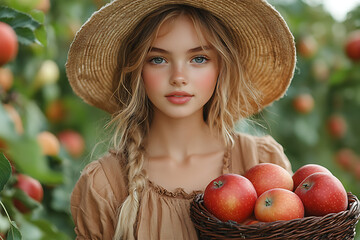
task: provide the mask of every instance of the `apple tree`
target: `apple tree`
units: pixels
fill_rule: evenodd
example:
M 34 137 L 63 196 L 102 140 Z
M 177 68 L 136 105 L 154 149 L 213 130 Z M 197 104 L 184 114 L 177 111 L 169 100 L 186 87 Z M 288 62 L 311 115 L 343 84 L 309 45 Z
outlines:
M 0 200 L 3 206 L 0 211 L 0 234 L 10 233 L 17 225 L 23 239 L 75 239 L 74 226 L 70 212 L 70 195 L 82 169 L 87 163 L 106 151 L 108 146 L 104 124 L 109 117 L 103 112 L 87 105 L 75 96 L 66 78 L 65 67 L 69 46 L 77 31 L 93 12 L 109 1 L 105 0 L 82 1 L 64 0 L 0 0 L 0 26 L 9 26 L 16 33 L 17 43 L 13 40 L 6 40 L 10 47 L 0 51 L 0 188 Z M 347 190 L 360 197 L 360 127 L 358 123 L 360 118 L 360 80 L 359 41 L 356 33 L 359 29 L 360 7 L 350 12 L 343 22 L 336 21 L 321 5 L 310 5 L 305 1 L 283 1 L 269 0 L 282 14 L 294 35 L 297 48 L 297 65 L 292 83 L 285 97 L 255 116 L 237 126 L 239 130 L 257 135 L 270 134 L 281 144 L 293 167 L 293 171 L 308 163 L 317 163 L 327 168 L 339 178 Z M 21 186 L 19 176 L 26 175 L 40 183 L 44 194 L 40 202 Z M 14 203 L 14 199 L 19 200 L 29 211 L 23 211 Z M 9 175 L 8 161 L 12 167 Z
M 70 194 L 81 170 L 85 165 L 89 152 L 94 156 L 96 152 L 87 149 L 87 144 L 92 147 L 97 138 L 94 125 L 103 115 L 88 107 L 73 95 L 67 81 L 64 67 L 69 44 L 80 25 L 96 8 L 95 2 L 87 2 L 36 0 L 0 0 L 0 39 L 1 43 L 0 60 L 0 156 L 1 186 L 0 199 L 2 207 L 0 209 L 0 237 L 10 239 L 20 239 L 20 232 L 23 239 L 75 239 L 74 226 L 70 212 Z M 18 238 L 14 235 L 16 229 L 19 234 Z M 10 163 L 10 176 L 8 166 L 4 163 Z

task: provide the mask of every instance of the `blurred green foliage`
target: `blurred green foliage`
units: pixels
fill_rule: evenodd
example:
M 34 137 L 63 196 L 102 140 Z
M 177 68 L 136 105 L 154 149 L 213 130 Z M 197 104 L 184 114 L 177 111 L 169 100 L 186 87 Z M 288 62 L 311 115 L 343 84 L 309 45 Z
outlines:
M 24 239 L 75 239 L 74 227 L 70 212 L 70 195 L 83 167 L 107 150 L 107 137 L 104 125 L 108 120 L 108 116 L 103 112 L 87 105 L 74 95 L 66 77 L 65 66 L 69 46 L 77 31 L 93 12 L 105 3 L 105 0 L 63 0 L 59 1 L 51 0 L 50 9 L 44 12 L 35 9 L 42 0 L 0 0 L 0 20 L 8 23 L 14 27 L 19 38 L 19 51 L 15 60 L 2 67 L 10 68 L 14 76 L 13 87 L 7 92 L 0 90 L 0 100 L 5 104 L 13 106 L 20 116 L 24 132 L 19 134 L 11 118 L 2 105 L 0 105 L 0 148 L 12 162 L 16 169 L 0 194 L 0 198 L 12 219 L 17 222 Z M 360 6 L 350 12 L 344 22 L 338 22 L 320 5 L 311 7 L 302 1 L 274 1 L 269 1 L 280 11 L 294 35 L 298 49 L 297 66 L 292 83 L 285 97 L 251 119 L 238 125 L 239 130 L 257 135 L 270 134 L 284 147 L 285 152 L 293 166 L 293 171 L 308 163 L 317 163 L 326 167 L 344 183 L 345 189 L 360 197 L 360 173 L 355 171 L 360 163 L 359 123 L 360 117 L 360 65 L 347 57 L 344 50 L 347 37 L 353 30 L 360 29 Z M 28 174 L 41 182 L 44 189 L 44 200 L 29 213 L 23 214 L 14 207 L 12 200 L 17 191 L 13 188 L 17 172 Z M 56 135 L 67 129 L 79 132 L 85 141 L 85 150 L 80 157 L 73 157 L 62 143 L 59 152 L 56 156 L 44 155 L 36 138 L 40 132 L 48 131 Z M 51 60 L 59 69 L 54 81 L 37 86 L 39 70 L 46 60 Z M 328 121 L 334 114 L 339 115 L 345 120 L 346 128 L 343 136 L 335 137 L 329 132 Z M 314 106 L 309 113 L 300 113 L 294 106 L 293 101 L 301 94 L 310 94 L 314 101 Z M 351 167 L 347 167 L 340 163 L 336 156 L 343 149 L 349 149 L 354 156 L 351 160 Z M 11 226 L 6 224 L 5 214 L 1 210 L 0 219 L 0 232 L 9 230 Z M 24 201 L 31 203 L 31 198 L 24 196 Z

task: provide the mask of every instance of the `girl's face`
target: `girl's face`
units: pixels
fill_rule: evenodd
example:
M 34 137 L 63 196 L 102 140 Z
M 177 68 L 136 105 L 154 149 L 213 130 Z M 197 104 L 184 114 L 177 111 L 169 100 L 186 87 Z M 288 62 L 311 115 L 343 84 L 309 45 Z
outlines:
M 172 118 L 183 118 L 197 113 L 202 115 L 203 108 L 213 94 L 219 73 L 218 60 L 218 56 L 216 50 L 211 47 L 201 33 L 197 33 L 191 20 L 185 16 L 180 16 L 172 21 L 167 21 L 160 27 L 158 35 L 152 45 L 150 50 L 147 55 L 146 61 L 143 67 L 142 75 L 147 95 L 154 106 L 154 114 L 162 113 Z

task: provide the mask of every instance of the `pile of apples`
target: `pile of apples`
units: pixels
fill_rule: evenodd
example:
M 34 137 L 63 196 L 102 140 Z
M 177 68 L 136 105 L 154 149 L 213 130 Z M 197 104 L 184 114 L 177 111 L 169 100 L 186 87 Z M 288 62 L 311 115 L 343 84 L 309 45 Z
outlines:
M 289 220 L 301 218 L 309 216 L 323 216 L 330 213 L 336 213 L 347 210 L 348 204 L 348 198 L 346 190 L 338 178 L 337 178 L 326 168 L 320 165 L 314 164 L 305 165 L 300 168 L 292 175 L 283 168 L 278 165 L 270 163 L 260 163 L 246 171 L 244 175 L 232 174 L 225 174 L 211 181 L 205 189 L 203 199 L 205 208 L 221 221 L 226 222 L 230 220 L 242 224 L 251 224 L 261 222 L 270 222 L 282 220 Z

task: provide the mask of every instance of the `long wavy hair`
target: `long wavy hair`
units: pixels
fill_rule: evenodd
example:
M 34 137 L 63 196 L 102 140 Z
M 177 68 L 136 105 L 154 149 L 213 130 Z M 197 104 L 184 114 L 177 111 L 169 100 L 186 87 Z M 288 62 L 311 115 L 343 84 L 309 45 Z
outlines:
M 114 239 L 135 239 L 137 223 L 137 218 L 141 195 L 146 183 L 146 177 L 143 167 L 146 155 L 144 140 L 148 133 L 153 117 L 153 110 L 151 102 L 147 98 L 142 78 L 142 70 L 147 54 L 161 27 L 164 22 L 173 20 L 180 16 L 185 15 L 191 19 L 198 34 L 203 34 L 207 40 L 210 45 L 217 50 L 219 58 L 219 75 L 215 90 L 211 98 L 204 107 L 203 114 L 204 120 L 213 132 L 220 136 L 226 145 L 233 145 L 234 125 L 239 119 L 243 118 L 256 100 L 258 96 L 247 79 L 240 62 L 238 41 L 235 35 L 217 18 L 207 11 L 183 5 L 168 5 L 158 9 L 143 19 L 134 30 L 122 43 L 119 54 L 118 73 L 113 79 L 114 95 L 120 107 L 118 112 L 114 114 L 109 126 L 113 126 L 114 135 L 111 142 L 126 165 L 128 195 L 118 210 L 118 221 L 115 232 Z

